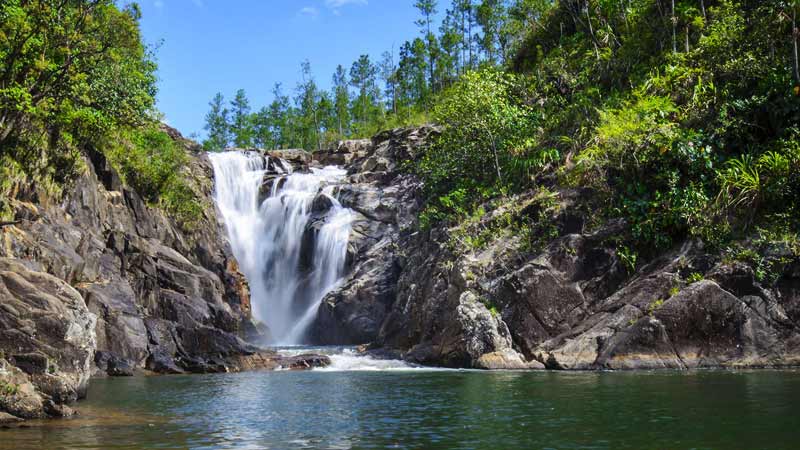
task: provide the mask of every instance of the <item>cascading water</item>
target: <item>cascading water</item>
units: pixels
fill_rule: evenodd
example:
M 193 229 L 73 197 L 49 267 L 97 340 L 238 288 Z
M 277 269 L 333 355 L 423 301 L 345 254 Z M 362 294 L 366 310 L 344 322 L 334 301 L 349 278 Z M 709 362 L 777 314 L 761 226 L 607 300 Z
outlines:
M 214 170 L 216 183 L 214 198 L 226 224 L 233 251 L 251 287 L 251 299 L 255 316 L 269 326 L 274 344 L 290 345 L 301 343 L 324 295 L 332 289 L 343 275 L 351 226 L 351 211 L 343 207 L 332 195 L 333 184 L 342 180 L 346 174 L 344 170 L 334 167 L 312 169 L 311 173 L 292 173 L 291 167 L 287 167 L 285 176 L 273 179 L 268 198 L 259 201 L 269 159 L 256 152 L 231 151 L 209 154 Z M 304 233 L 315 232 L 312 249 L 304 248 Z M 323 204 L 326 208 L 314 208 L 315 200 Z M 284 162 L 275 166 L 282 167 L 288 165 Z

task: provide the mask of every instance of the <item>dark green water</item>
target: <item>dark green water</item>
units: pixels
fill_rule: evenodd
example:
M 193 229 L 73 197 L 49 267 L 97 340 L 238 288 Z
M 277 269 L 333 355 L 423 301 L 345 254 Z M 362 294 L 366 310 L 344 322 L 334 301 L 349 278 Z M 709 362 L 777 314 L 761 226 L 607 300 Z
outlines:
M 79 405 L 82 418 L 36 424 L 32 427 L 0 430 L 0 449 L 120 448 L 275 449 L 308 448 L 525 449 L 800 449 L 800 371 L 598 373 L 547 373 L 428 371 L 380 371 L 376 372 L 285 372 L 198 376 L 150 377 L 93 381 L 88 399 Z

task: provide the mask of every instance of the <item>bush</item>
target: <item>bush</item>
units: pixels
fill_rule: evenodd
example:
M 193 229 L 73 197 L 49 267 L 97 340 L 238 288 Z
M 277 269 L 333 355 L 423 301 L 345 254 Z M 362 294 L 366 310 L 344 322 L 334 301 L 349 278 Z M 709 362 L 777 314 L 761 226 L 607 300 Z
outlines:
M 430 215 L 439 218 L 452 214 L 466 214 L 479 201 L 528 184 L 530 170 L 537 162 L 546 161 L 548 157 L 529 152 L 530 146 L 529 138 L 532 134 L 535 118 L 534 110 L 525 104 L 519 91 L 521 78 L 494 70 L 466 73 L 460 81 L 443 93 L 432 112 L 434 121 L 444 127 L 443 131 L 417 165 L 416 171 L 425 180 L 431 211 Z M 519 164 L 528 158 L 539 158 L 528 164 Z
M 162 131 L 154 124 L 143 129 L 121 133 L 116 142 L 107 144 L 105 152 L 111 163 L 119 172 L 124 182 L 132 187 L 149 203 L 161 206 L 174 215 L 177 220 L 186 227 L 190 227 L 200 218 L 201 208 L 194 192 L 188 184 L 183 170 L 188 161 L 188 157 L 184 150 L 166 133 Z

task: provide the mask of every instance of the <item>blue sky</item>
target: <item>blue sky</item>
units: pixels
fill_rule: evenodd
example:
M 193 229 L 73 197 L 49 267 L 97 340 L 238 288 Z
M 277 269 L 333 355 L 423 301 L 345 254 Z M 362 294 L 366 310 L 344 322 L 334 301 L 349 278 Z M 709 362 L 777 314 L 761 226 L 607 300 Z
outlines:
M 229 100 L 238 88 L 245 89 L 254 109 L 271 102 L 271 91 L 275 82 L 282 82 L 285 93 L 292 92 L 300 76 L 300 63 L 306 58 L 310 60 L 316 81 L 323 87 L 329 88 L 336 65 L 343 64 L 347 70 L 360 54 L 368 53 L 375 61 L 394 45 L 395 53 L 404 41 L 415 36 L 419 32 L 413 21 L 418 17 L 411 0 L 139 0 L 143 11 L 142 30 L 147 44 L 162 43 L 157 52 L 159 83 L 158 107 L 166 116 L 166 122 L 177 128 L 185 135 L 196 133 L 203 137 L 203 121 L 210 100 L 216 92 L 221 92 Z

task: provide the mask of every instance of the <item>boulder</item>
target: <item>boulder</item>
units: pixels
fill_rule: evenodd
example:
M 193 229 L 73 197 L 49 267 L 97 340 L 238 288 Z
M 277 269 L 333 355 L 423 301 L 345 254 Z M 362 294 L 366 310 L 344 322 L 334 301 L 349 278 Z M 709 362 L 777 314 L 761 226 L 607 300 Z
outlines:
M 79 293 L 64 281 L 52 275 L 29 269 L 23 261 L 9 258 L 0 258 L 0 360 L 0 398 L 0 409 L 17 417 L 29 419 L 62 414 L 48 405 L 52 402 L 58 404 L 71 403 L 84 396 L 92 368 L 93 358 L 97 345 L 95 330 L 96 316 L 90 312 Z

